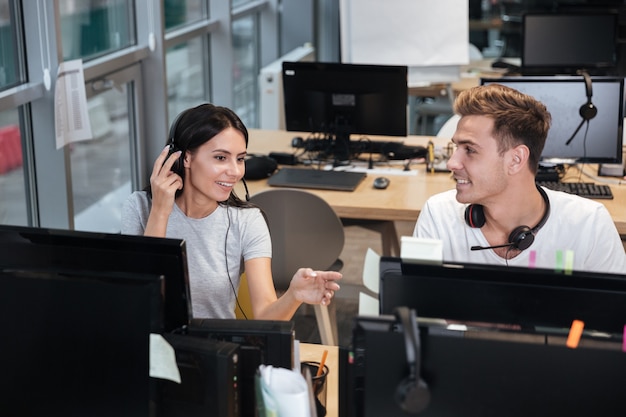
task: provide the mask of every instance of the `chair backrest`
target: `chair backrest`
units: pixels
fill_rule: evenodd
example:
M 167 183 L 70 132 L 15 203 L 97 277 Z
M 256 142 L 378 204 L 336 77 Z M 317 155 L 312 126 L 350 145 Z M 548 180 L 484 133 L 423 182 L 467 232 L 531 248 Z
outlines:
M 442 138 L 451 139 L 455 132 L 459 121 L 461 116 L 455 114 L 448 119 L 443 125 L 437 133 L 435 137 Z
M 268 219 L 273 249 L 272 270 L 276 290 L 286 290 L 294 273 L 301 267 L 308 267 L 318 270 L 327 270 L 337 261 L 343 249 L 345 239 L 343 226 L 341 221 L 330 205 L 323 199 L 307 191 L 287 188 L 277 188 L 263 191 L 252 196 L 250 201 L 260 207 L 265 213 Z
M 483 60 L 483 55 L 479 48 L 473 44 L 469 42 L 469 58 L 470 62 Z

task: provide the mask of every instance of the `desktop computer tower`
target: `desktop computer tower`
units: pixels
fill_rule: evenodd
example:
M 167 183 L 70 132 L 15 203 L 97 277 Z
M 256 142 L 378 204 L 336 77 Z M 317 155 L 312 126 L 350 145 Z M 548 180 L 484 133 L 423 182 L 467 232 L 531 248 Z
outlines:
M 294 324 L 290 321 L 268 320 L 209 319 L 192 319 L 188 328 L 188 335 L 232 342 L 244 346 L 255 347 L 261 350 L 263 364 L 292 369 L 294 364 L 293 351 L 295 336 Z
M 174 381 L 159 379 L 156 384 L 157 417 L 197 417 L 204 416 L 227 417 L 240 417 L 241 401 L 238 385 L 240 348 L 238 344 L 224 341 L 220 341 L 177 334 L 164 334 L 163 336 L 174 348 L 181 379 L 180 385 Z
M 192 319 L 187 332 L 189 336 L 235 343 L 240 346 L 239 365 L 239 391 L 241 402 L 241 417 L 255 417 L 256 413 L 255 382 L 255 376 L 258 369 L 261 364 L 290 369 L 294 367 L 293 349 L 295 337 L 294 324 L 290 321 L 259 320 L 217 319 Z

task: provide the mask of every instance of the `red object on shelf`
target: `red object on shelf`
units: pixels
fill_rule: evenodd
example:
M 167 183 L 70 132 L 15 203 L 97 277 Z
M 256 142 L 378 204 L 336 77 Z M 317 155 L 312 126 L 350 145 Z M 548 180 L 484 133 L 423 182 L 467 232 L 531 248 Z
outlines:
M 0 127 L 0 174 L 3 174 L 21 166 L 23 162 L 21 140 L 19 126 L 15 125 L 8 125 L 10 126 Z

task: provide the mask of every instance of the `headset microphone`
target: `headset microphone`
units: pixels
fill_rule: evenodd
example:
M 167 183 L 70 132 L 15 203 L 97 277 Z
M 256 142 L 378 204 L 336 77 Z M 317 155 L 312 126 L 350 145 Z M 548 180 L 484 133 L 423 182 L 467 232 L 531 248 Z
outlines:
M 582 119 L 580 123 L 570 138 L 566 141 L 565 146 L 569 145 L 574 138 L 585 122 L 588 122 L 596 116 L 598 111 L 596 106 L 592 102 L 592 82 L 591 78 L 587 72 L 583 70 L 577 72 L 583 76 L 585 83 L 586 95 L 587 99 L 586 103 L 581 106 L 579 110 L 579 113 Z
M 499 248 L 505 247 L 509 247 L 514 245 L 514 243 L 508 243 L 506 244 L 491 246 L 473 246 L 469 249 L 473 251 L 474 251 Z
M 540 186 L 536 186 L 545 203 L 545 209 L 542 217 L 536 226 L 532 228 L 528 226 L 522 225 L 515 228 L 510 234 L 506 244 L 490 246 L 471 246 L 469 250 L 473 251 L 509 247 L 522 251 L 531 246 L 537 233 L 544 225 L 548 219 L 550 212 L 550 201 L 545 191 Z M 483 206 L 479 204 L 471 204 L 467 206 L 464 214 L 467 225 L 474 228 L 480 228 L 486 223 L 486 219 Z

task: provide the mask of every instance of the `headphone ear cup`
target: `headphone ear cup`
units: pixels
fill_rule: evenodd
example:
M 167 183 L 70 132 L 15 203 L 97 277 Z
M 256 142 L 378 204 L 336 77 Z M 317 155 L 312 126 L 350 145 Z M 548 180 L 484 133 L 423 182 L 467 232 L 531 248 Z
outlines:
M 579 112 L 580 116 L 585 120 L 590 120 L 594 118 L 597 114 L 597 107 L 593 104 L 590 101 L 580 107 Z
M 534 241 L 534 234 L 531 228 L 527 226 L 519 226 L 513 230 L 509 236 L 509 242 L 512 247 L 522 251 L 526 249 L 531 246 Z
M 483 206 L 478 204 L 471 204 L 466 207 L 465 214 L 465 220 L 467 224 L 471 227 L 476 228 L 481 228 L 485 224 L 486 220 L 485 218 Z
M 419 413 L 427 407 L 430 401 L 430 392 L 426 383 L 419 377 L 417 381 L 414 379 L 409 377 L 404 379 L 398 386 L 396 390 L 396 400 L 404 412 L 415 414 Z

